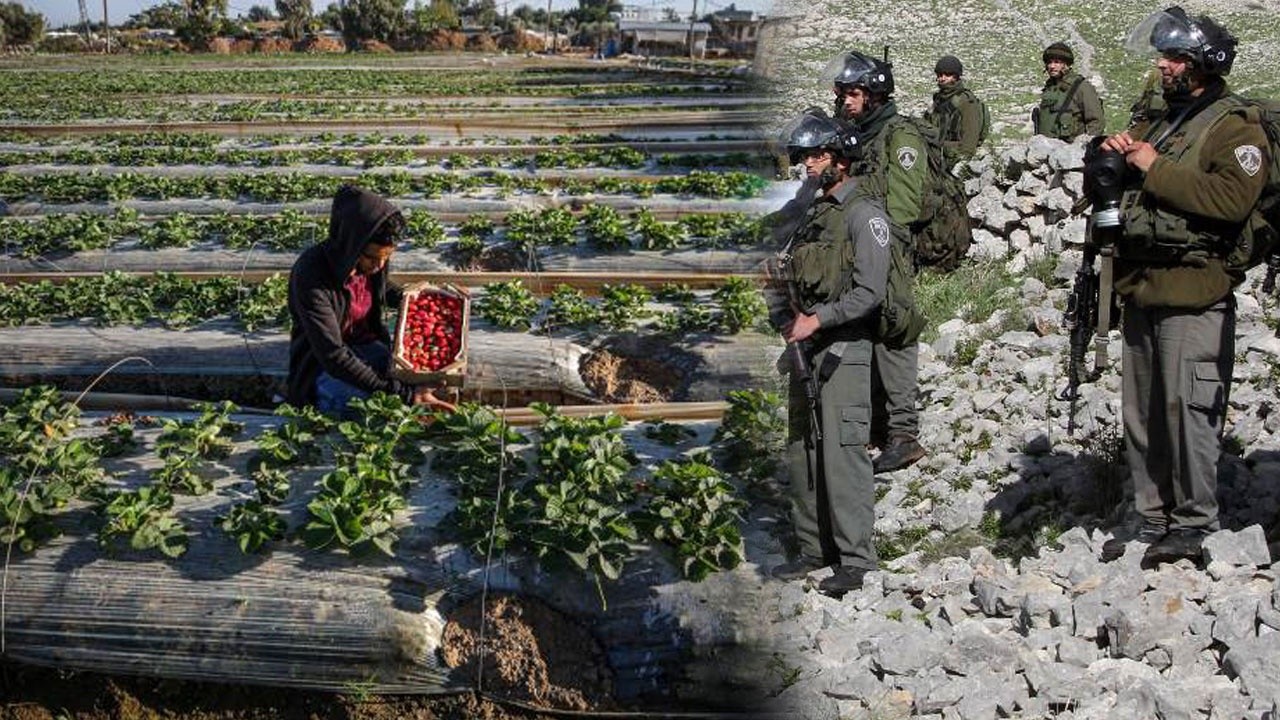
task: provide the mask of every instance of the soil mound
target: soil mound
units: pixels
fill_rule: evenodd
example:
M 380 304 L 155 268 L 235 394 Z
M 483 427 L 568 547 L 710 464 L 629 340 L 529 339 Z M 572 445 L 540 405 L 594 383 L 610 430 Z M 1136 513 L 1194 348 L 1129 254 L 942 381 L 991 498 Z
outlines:
M 607 709 L 612 706 L 612 679 L 604 651 L 586 629 L 536 599 L 509 595 L 490 596 L 486 612 L 483 645 L 480 634 L 481 605 L 479 597 L 459 608 L 446 626 L 442 638 L 442 654 L 446 665 L 459 670 L 463 677 L 474 678 L 483 667 L 483 689 L 488 693 L 552 708 L 574 710 Z
M 618 355 L 603 349 L 584 357 L 580 367 L 580 372 L 584 382 L 601 400 L 610 403 L 647 403 L 666 402 L 671 400 L 680 384 L 680 377 L 678 372 L 664 364 L 653 360 Z

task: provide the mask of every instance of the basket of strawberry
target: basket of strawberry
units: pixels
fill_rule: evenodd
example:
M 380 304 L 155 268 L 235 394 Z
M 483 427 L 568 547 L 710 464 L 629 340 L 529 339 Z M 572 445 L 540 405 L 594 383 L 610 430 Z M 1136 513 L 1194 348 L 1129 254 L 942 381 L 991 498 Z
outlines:
M 437 286 L 423 283 L 406 289 L 403 296 L 397 327 L 393 364 L 393 375 L 403 381 L 417 384 L 442 382 L 452 385 L 461 385 L 466 368 L 467 338 L 470 299 L 467 290 L 450 285 Z

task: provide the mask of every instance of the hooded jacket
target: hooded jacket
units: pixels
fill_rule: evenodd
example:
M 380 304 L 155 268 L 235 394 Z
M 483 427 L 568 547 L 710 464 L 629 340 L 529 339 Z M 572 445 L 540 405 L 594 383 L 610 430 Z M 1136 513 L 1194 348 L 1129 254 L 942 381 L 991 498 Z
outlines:
M 364 248 L 386 221 L 399 211 L 390 202 L 367 190 L 345 184 L 336 193 L 331 209 L 328 239 L 304 251 L 293 265 L 289 280 L 288 305 L 292 322 L 287 397 L 289 403 L 297 406 L 315 404 L 315 381 L 323 371 L 369 393 L 380 391 L 397 394 L 409 401 L 413 389 L 370 366 L 358 357 L 344 341 L 341 328 L 351 300 L 345 285 Z M 391 345 L 390 335 L 381 318 L 387 303 L 387 264 L 368 280 L 373 302 L 369 314 L 369 325 L 379 341 Z

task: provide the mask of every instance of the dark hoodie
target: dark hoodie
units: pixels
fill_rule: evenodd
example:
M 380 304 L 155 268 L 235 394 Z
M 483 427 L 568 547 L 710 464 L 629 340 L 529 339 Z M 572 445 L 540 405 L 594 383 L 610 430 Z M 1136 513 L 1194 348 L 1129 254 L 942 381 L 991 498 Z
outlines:
M 345 284 L 364 248 L 387 219 L 399 211 L 392 204 L 376 194 L 355 186 L 345 185 L 338 190 L 332 204 L 328 239 L 304 251 L 295 263 L 290 274 L 288 302 L 292 322 L 287 397 L 289 403 L 297 406 L 315 404 L 315 381 L 322 371 L 369 393 L 380 391 L 398 394 L 406 400 L 411 400 L 413 389 L 365 363 L 343 342 L 341 327 L 351 301 Z M 389 346 L 392 340 L 381 318 L 387 302 L 387 265 L 368 279 L 373 301 L 368 318 L 370 328 L 379 340 Z

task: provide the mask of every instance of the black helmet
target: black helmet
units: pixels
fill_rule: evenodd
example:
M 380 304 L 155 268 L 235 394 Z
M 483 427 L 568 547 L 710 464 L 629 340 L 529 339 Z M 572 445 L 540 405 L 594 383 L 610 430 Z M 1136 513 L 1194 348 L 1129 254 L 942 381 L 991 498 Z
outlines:
M 1069 65 L 1074 65 L 1074 55 L 1072 50 L 1066 43 L 1060 42 L 1054 42 L 1045 48 L 1042 53 L 1042 61 L 1045 65 L 1052 59 L 1056 59 L 1061 60 Z
M 784 128 L 783 139 L 787 149 L 790 162 L 794 164 L 800 162 L 806 152 L 817 149 L 829 150 L 835 155 L 852 159 L 860 154 L 860 147 L 856 135 L 836 120 L 828 116 L 819 108 L 810 107 Z
M 1207 74 L 1222 76 L 1229 74 L 1236 55 L 1237 39 L 1225 29 L 1203 14 L 1192 20 L 1180 6 L 1173 6 L 1164 10 L 1153 13 L 1138 24 L 1130 34 L 1125 46 L 1131 52 L 1145 54 L 1152 51 L 1162 54 L 1173 54 L 1187 58 Z
M 846 54 L 839 56 L 828 64 L 825 75 L 832 78 L 833 85 L 841 89 L 859 86 L 866 88 L 872 94 L 892 95 L 894 91 L 894 82 L 891 63 L 881 61 L 856 51 L 851 51 Z
M 950 55 L 944 55 L 937 60 L 934 70 L 935 75 L 940 74 L 948 74 L 960 77 L 963 73 L 963 66 L 960 60 L 954 56 Z

